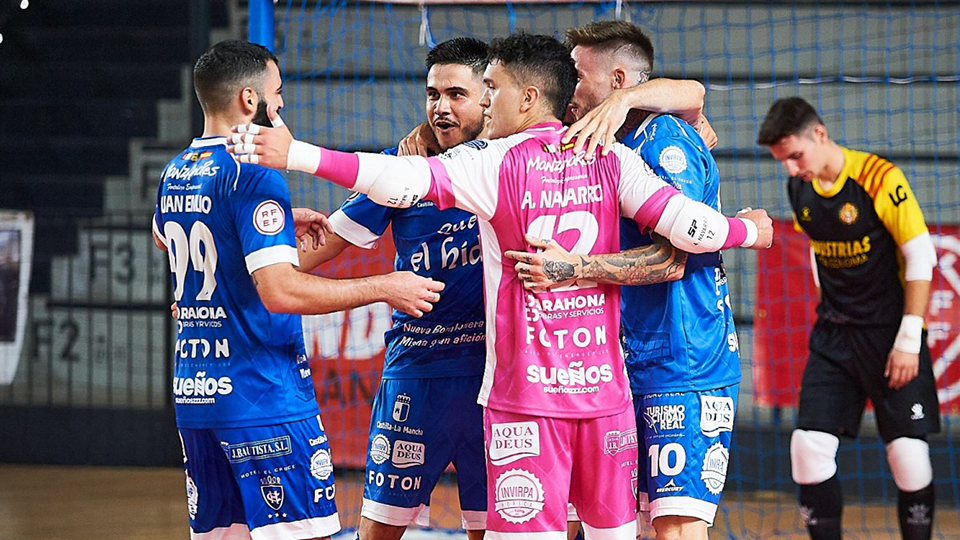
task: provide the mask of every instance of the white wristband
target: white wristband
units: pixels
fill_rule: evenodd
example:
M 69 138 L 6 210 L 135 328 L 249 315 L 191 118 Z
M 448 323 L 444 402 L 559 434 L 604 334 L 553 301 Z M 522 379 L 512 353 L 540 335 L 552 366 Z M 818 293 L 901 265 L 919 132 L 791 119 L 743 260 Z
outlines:
M 919 354 L 921 347 L 923 323 L 925 323 L 922 316 L 910 314 L 904 314 L 894 344 L 894 348 L 903 352 L 915 354 Z
M 313 175 L 318 170 L 321 159 L 321 149 L 314 145 L 297 140 L 293 140 L 290 145 L 288 152 L 287 169 L 305 172 Z
M 739 247 L 748 248 L 754 245 L 758 238 L 758 228 L 755 222 L 748 219 L 738 218 L 746 225 L 746 239 L 740 245 Z

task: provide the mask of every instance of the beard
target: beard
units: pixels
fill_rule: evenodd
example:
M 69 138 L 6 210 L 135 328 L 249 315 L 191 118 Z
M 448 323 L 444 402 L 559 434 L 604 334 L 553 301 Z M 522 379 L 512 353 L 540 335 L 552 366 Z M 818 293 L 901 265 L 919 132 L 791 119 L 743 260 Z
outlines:
M 260 100 L 258 103 L 256 112 L 251 122 L 259 125 L 265 127 L 272 127 L 272 124 L 268 116 L 267 111 L 267 104 L 264 100 Z

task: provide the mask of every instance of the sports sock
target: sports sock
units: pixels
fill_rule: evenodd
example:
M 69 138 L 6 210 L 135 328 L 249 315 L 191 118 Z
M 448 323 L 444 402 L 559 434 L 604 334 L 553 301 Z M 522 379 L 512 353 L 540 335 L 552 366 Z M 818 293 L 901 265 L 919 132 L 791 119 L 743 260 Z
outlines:
M 925 488 L 914 492 L 899 491 L 898 502 L 898 513 L 901 532 L 903 540 L 929 540 L 931 536 L 935 501 L 935 494 L 933 482 Z
M 840 540 L 841 536 L 842 497 L 840 484 L 836 474 L 829 479 L 818 484 L 806 485 L 800 485 L 800 510 L 812 540 Z

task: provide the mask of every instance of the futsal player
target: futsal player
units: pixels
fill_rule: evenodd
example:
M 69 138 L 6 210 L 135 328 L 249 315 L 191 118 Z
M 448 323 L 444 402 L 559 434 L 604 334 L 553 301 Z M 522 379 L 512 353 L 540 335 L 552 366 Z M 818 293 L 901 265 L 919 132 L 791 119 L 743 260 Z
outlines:
M 176 419 L 184 454 L 189 521 L 192 538 L 310 539 L 329 536 L 341 529 L 334 501 L 333 463 L 315 397 L 298 314 L 331 312 L 383 300 L 406 312 L 427 312 L 443 285 L 408 272 L 353 280 L 330 280 L 296 272 L 298 262 L 288 190 L 285 181 L 275 170 L 236 161 L 226 150 L 226 135 L 236 122 L 268 123 L 265 110 L 282 108 L 281 77 L 276 57 L 262 46 L 238 41 L 217 43 L 196 62 L 193 83 L 204 113 L 204 133 L 163 167 L 152 231 L 158 247 L 168 252 L 178 318 L 173 390 Z
M 799 486 L 800 510 L 812 540 L 836 540 L 841 538 L 842 495 L 837 473 L 836 456 L 841 437 L 856 438 L 867 397 L 873 403 L 880 435 L 886 446 L 886 456 L 898 490 L 898 515 L 903 540 L 928 540 L 931 536 L 935 499 L 932 468 L 926 436 L 940 430 L 939 405 L 923 319 L 927 308 L 936 253 L 918 203 L 902 171 L 886 159 L 870 153 L 846 148 L 833 141 L 814 107 L 798 96 L 775 101 L 759 129 L 758 143 L 768 147 L 772 156 L 783 164 L 789 176 L 787 189 L 797 230 L 809 236 L 820 295 L 816 321 L 809 340 L 809 357 L 800 386 L 798 424 L 791 437 L 791 466 L 793 479 Z
M 443 207 L 458 206 L 478 215 L 482 238 L 487 338 L 487 365 L 479 401 L 483 404 L 488 461 L 488 534 L 493 538 L 566 538 L 567 501 L 576 504 L 589 538 L 634 539 L 636 502 L 630 478 L 636 460 L 629 441 L 636 428 L 617 337 L 619 329 L 619 290 L 614 286 L 584 282 L 537 298 L 524 290 L 512 265 L 503 263 L 503 251 L 524 248 L 524 233 L 554 239 L 578 253 L 598 253 L 616 249 L 618 216 L 623 212 L 689 251 L 700 252 L 735 246 L 764 248 L 773 240 L 770 221 L 762 210 L 727 219 L 705 205 L 691 201 L 656 177 L 637 156 L 618 144 L 609 155 L 589 160 L 559 143 L 564 130 L 560 122 L 576 84 L 576 70 L 565 48 L 552 37 L 519 34 L 491 42 L 491 61 L 484 74 L 486 89 L 483 101 L 490 140 L 457 147 L 432 159 L 341 153 L 292 140 L 288 130 L 238 125 L 234 151 L 245 154 L 241 159 L 310 172 L 351 189 L 368 193 L 373 200 L 399 207 L 410 207 L 425 198 Z

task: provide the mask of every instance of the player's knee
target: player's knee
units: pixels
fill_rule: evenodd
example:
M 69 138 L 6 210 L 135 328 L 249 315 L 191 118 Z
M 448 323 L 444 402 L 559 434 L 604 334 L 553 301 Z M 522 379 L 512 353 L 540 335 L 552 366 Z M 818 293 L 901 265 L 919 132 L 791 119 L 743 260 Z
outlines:
M 707 540 L 707 523 L 700 519 L 688 516 L 661 516 L 653 519 L 653 525 L 656 532 L 656 540 Z
M 797 484 L 804 485 L 818 484 L 827 480 L 834 476 L 837 471 L 836 457 L 840 441 L 837 436 L 821 431 L 795 429 L 792 434 L 790 448 L 792 477 Z
M 887 458 L 895 483 L 900 490 L 906 492 L 915 492 L 927 487 L 932 481 L 932 466 L 929 454 L 929 446 L 927 442 L 921 439 L 906 437 L 900 437 L 886 444 Z

